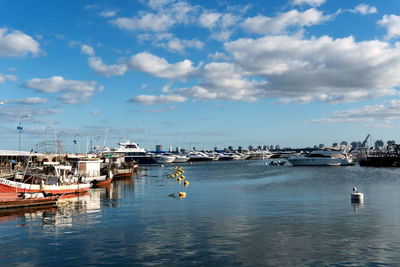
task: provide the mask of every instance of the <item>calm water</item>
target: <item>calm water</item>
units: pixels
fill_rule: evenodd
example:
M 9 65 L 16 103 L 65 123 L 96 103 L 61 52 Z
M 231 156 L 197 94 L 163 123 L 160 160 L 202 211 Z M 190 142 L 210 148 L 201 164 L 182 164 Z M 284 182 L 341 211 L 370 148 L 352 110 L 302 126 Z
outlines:
M 166 176 L 172 172 L 173 166 L 157 167 L 141 167 L 138 174 L 127 180 L 115 181 L 110 189 L 93 189 L 88 195 L 65 201 L 56 209 L 23 210 L 15 213 L 0 213 L 0 266 L 75 265 L 132 265 L 156 266 L 218 265 L 253 266 L 262 265 L 363 266 L 400 265 L 400 169 L 348 167 L 306 167 L 266 166 L 264 161 L 236 162 L 197 163 L 193 165 L 181 165 L 190 184 L 187 188 Z M 350 193 L 354 184 L 364 193 L 365 203 L 360 205 L 350 204 Z M 186 199 L 175 199 L 167 196 L 176 191 L 186 191 Z

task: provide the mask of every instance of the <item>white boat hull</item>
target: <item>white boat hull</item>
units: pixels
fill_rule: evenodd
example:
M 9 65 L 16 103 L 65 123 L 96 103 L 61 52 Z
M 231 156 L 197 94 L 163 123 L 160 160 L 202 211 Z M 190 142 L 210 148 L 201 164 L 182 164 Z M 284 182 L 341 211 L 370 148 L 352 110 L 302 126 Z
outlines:
M 294 166 L 346 166 L 353 165 L 353 161 L 350 159 L 345 159 L 325 158 L 288 158 L 287 160 Z
M 177 156 L 173 162 L 174 163 L 184 163 L 188 161 L 189 159 L 189 157 L 185 157 Z
M 174 162 L 174 160 L 177 158 L 174 156 L 163 156 L 159 157 L 156 157 L 156 159 L 157 163 L 162 164 L 168 164 Z

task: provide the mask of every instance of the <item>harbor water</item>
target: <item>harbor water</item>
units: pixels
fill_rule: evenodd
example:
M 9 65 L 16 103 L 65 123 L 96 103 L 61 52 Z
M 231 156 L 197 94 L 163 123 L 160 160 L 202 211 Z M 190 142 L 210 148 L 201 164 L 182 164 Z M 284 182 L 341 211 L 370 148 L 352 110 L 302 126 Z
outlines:
M 73 266 L 92 265 L 151 266 L 165 265 L 170 266 L 220 266 L 297 266 L 301 265 L 322 266 L 361 266 L 400 265 L 400 168 L 370 168 L 357 166 L 341 167 L 312 167 L 266 166 L 266 161 L 255 161 L 238 161 L 186 164 L 182 165 L 186 179 L 191 183 L 186 188 L 168 175 L 174 171 L 174 165 L 158 166 L 140 166 L 139 171 L 130 178 L 113 182 L 110 188 L 91 189 L 89 194 L 64 200 L 55 208 L 49 208 L 0 211 L 0 266 Z M 354 185 L 364 194 L 364 204 L 351 203 L 350 196 Z M 172 192 L 186 191 L 188 197 L 180 199 L 169 197 Z

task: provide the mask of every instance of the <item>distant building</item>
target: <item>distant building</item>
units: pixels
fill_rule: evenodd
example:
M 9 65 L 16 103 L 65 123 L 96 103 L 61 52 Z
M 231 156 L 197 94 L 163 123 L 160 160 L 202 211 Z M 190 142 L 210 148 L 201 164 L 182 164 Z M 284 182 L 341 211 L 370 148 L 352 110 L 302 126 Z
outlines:
M 233 151 L 233 147 L 231 146 L 229 146 L 228 149 L 229 151 Z
M 215 145 L 214 150 L 215 151 L 219 150 L 218 149 Z
M 180 146 L 176 147 L 176 152 L 179 153 L 181 152 L 181 148 L 179 147 Z
M 325 145 L 323 144 L 319 144 L 318 148 L 321 149 L 325 148 Z
M 318 149 L 318 146 L 317 145 L 313 145 L 315 146 L 312 148 L 317 149 Z
M 248 147 L 249 151 L 253 151 L 254 149 L 252 145 L 249 145 Z
M 274 146 L 272 145 L 271 144 L 269 149 L 271 150 L 274 150 Z
M 161 152 L 162 150 L 162 145 L 156 145 L 155 149 L 156 147 L 156 152 Z
M 173 151 L 172 146 L 169 146 L 169 152 L 172 152 Z
M 264 145 L 263 148 L 263 150 L 268 150 L 268 146 L 266 145 Z
M 238 146 L 238 151 L 241 152 L 243 151 L 242 146 Z
M 275 150 L 280 150 L 280 146 L 278 145 L 276 145 L 275 148 Z

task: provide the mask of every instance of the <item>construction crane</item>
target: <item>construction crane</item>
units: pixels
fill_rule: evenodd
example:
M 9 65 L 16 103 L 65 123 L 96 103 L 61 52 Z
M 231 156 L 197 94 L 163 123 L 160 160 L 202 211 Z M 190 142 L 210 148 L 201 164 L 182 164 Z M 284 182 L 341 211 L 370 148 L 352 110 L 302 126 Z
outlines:
M 368 147 L 366 148 L 370 147 L 368 145 L 368 141 L 370 137 L 370 135 L 369 133 L 365 139 L 362 144 L 363 146 L 364 147 Z

